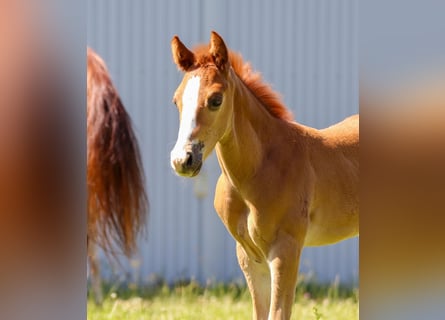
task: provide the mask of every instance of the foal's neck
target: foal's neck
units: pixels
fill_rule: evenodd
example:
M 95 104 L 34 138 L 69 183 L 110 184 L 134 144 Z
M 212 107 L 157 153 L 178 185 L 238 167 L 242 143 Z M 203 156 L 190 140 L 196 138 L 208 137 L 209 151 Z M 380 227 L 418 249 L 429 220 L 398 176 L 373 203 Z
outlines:
M 231 72 L 231 76 L 233 88 L 233 105 L 231 125 L 224 136 L 219 142 L 216 147 L 217 155 L 223 172 L 231 180 L 233 184 L 240 184 L 247 179 L 251 178 L 257 171 L 261 165 L 268 150 L 275 140 L 280 138 L 279 133 L 283 126 L 284 120 L 278 119 L 272 116 L 262 103 L 238 77 L 234 72 Z

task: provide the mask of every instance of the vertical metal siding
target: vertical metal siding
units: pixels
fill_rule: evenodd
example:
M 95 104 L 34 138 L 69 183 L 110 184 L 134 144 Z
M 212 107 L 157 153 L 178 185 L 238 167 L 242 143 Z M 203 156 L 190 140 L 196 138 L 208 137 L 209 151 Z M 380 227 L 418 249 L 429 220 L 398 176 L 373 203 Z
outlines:
M 177 33 L 187 45 L 208 41 L 210 30 L 217 30 L 231 48 L 242 53 L 273 87 L 282 94 L 284 100 L 299 122 L 319 128 L 330 125 L 358 111 L 357 12 L 357 0 L 285 0 L 279 1 L 249 0 L 245 1 L 189 0 L 144 1 L 94 0 L 88 2 L 88 42 L 106 61 L 116 85 L 133 120 L 140 144 L 147 177 L 151 208 L 148 237 L 140 243 L 140 273 L 144 282 L 150 274 L 158 274 L 170 281 L 192 277 L 200 279 L 228 280 L 242 278 L 236 259 L 234 241 L 228 234 L 213 208 L 214 187 L 220 170 L 214 155 L 204 165 L 203 173 L 208 179 L 208 195 L 200 200 L 194 194 L 195 181 L 174 176 L 169 164 L 169 153 L 175 142 L 178 128 L 178 115 L 171 103 L 172 95 L 181 78 L 171 59 L 170 38 Z M 341 280 L 349 282 L 358 280 L 358 239 L 352 239 L 333 246 L 304 249 L 301 261 L 301 271 L 312 272 L 322 281 L 332 281 L 338 274 Z

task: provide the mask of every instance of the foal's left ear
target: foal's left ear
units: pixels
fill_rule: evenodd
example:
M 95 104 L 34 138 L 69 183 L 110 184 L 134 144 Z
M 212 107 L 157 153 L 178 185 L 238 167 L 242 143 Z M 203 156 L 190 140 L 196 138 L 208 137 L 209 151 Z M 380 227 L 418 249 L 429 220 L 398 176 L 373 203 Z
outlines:
M 210 37 L 209 52 L 212 56 L 215 64 L 220 70 L 225 70 L 228 65 L 228 51 L 226 46 L 221 36 L 214 31 L 212 31 Z

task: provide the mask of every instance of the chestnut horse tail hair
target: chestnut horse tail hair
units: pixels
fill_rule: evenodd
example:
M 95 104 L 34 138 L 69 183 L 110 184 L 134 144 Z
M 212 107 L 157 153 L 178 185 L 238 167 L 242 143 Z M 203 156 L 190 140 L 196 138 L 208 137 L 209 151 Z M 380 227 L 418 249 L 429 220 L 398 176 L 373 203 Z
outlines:
M 131 120 L 125 109 L 117 91 L 114 86 L 104 61 L 92 50 L 87 48 L 87 151 L 88 217 L 88 241 L 94 241 L 107 253 L 112 252 L 117 246 L 127 257 L 135 252 L 137 245 L 137 239 L 140 233 L 145 230 L 145 224 L 148 211 L 148 199 L 145 188 L 145 177 L 138 144 L 132 128 Z

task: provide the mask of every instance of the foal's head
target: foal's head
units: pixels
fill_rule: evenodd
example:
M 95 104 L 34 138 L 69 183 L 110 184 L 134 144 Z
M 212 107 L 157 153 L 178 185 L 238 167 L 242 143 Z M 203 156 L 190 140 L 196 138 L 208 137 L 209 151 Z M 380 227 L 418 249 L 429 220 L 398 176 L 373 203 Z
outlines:
M 185 73 L 182 81 L 174 94 L 173 101 L 177 106 L 180 116 L 180 125 L 177 142 L 171 153 L 171 164 L 173 168 L 179 175 L 191 177 L 197 175 L 201 168 L 203 160 L 211 153 L 217 143 L 224 135 L 230 122 L 231 108 L 231 100 L 229 92 L 231 86 L 228 80 L 229 64 L 229 53 L 221 37 L 216 33 L 212 31 L 209 46 L 198 48 L 193 52 L 186 48 L 176 35 L 172 40 L 171 45 L 173 58 L 179 69 Z

